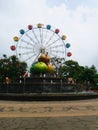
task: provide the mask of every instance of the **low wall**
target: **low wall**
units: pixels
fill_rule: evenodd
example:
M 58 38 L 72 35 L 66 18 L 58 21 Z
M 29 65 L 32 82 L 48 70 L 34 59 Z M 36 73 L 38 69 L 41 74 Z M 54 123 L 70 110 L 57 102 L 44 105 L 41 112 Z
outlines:
M 70 84 L 66 83 L 66 80 L 65 79 L 57 78 L 27 78 L 25 79 L 19 79 L 14 82 L 15 83 L 5 84 L 0 84 L 0 93 L 44 93 L 42 92 L 51 93 L 57 93 L 72 92 L 77 92 L 77 91 L 79 92 L 84 90 L 84 87 L 80 84 Z
M 68 101 L 77 100 L 92 99 L 98 98 L 98 94 L 97 93 L 93 94 L 77 94 L 79 93 L 73 94 L 68 94 L 64 93 L 62 94 L 58 93 L 48 94 L 13 94 L 9 93 L 11 94 L 0 94 L 0 100 L 4 100 L 19 101 Z

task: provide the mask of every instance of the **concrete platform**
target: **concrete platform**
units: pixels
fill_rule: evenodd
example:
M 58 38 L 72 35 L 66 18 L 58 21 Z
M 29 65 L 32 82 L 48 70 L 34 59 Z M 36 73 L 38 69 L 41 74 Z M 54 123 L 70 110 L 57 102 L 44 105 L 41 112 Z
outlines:
M 61 93 L 18 93 L 20 94 L 14 93 L 0 93 L 0 100 L 16 101 L 67 101 L 76 100 L 91 99 L 98 98 L 98 93 L 96 93 L 89 91 L 86 91 L 82 92 L 77 92 Z

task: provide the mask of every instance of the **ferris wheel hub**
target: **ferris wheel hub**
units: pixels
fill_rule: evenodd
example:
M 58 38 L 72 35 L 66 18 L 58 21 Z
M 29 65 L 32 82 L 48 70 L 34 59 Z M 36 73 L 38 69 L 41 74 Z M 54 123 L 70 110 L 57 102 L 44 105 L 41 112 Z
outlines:
M 45 48 L 40 48 L 40 52 L 44 54 L 45 54 Z

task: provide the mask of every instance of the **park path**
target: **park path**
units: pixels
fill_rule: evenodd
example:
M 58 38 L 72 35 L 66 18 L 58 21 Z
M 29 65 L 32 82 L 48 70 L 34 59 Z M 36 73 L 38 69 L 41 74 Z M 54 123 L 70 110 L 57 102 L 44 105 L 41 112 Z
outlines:
M 85 116 L 98 115 L 98 99 L 94 99 L 90 100 L 86 100 L 72 101 L 56 101 L 40 102 L 23 102 L 7 101 L 0 101 L 0 117 L 54 117 L 71 116 Z
M 98 99 L 89 99 L 91 100 L 87 100 L 69 101 L 58 101 L 36 102 L 26 102 L 4 101 L 0 101 L 0 130 L 98 130 Z

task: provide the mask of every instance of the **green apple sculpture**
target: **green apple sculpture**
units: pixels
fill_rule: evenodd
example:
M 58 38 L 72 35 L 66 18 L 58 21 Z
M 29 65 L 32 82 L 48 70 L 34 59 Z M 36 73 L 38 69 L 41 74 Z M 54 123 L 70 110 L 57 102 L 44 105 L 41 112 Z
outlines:
M 33 64 L 30 69 L 30 72 L 33 73 L 46 73 L 48 70 L 48 66 L 43 62 L 39 62 L 34 64 Z

